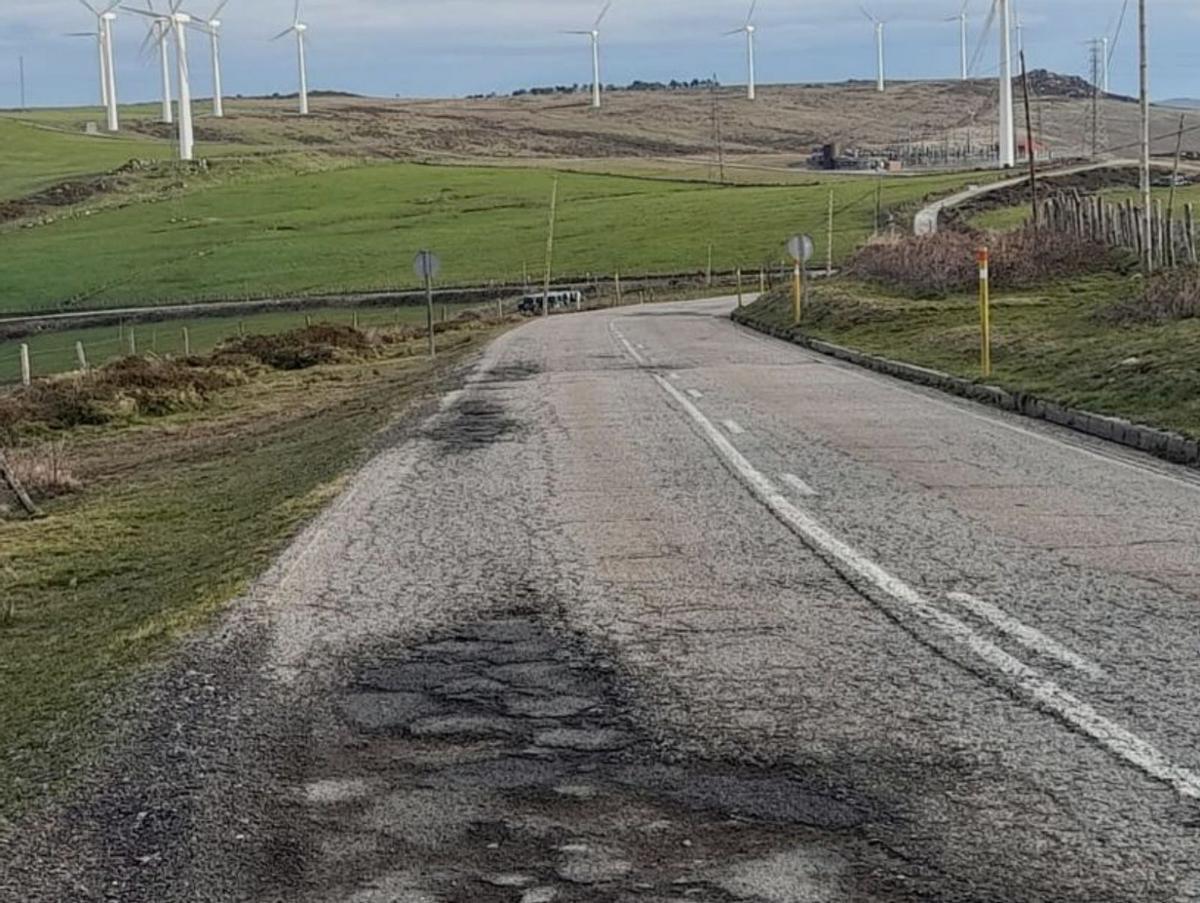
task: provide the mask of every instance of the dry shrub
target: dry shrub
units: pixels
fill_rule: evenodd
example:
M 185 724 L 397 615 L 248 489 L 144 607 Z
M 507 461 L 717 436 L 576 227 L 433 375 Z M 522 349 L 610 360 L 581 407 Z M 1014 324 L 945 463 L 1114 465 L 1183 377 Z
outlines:
M 1038 234 L 1029 227 L 1013 231 L 986 235 L 956 231 L 945 231 L 927 236 L 910 236 L 872 241 L 856 254 L 848 269 L 854 275 L 915 293 L 919 297 L 940 297 L 972 289 L 978 282 L 976 251 L 986 244 L 990 254 L 990 274 L 993 286 L 1002 289 L 1029 288 L 1059 279 L 1113 269 L 1119 265 L 1118 255 L 1102 243 L 1066 234 L 1041 230 Z
M 1142 293 L 1137 296 L 1125 298 L 1099 312 L 1098 317 L 1105 322 L 1119 324 L 1152 323 L 1164 323 L 1200 317 L 1200 267 L 1192 266 L 1173 270 L 1165 270 L 1154 273 L 1145 281 Z
M 12 472 L 23 487 L 36 502 L 80 491 L 83 483 L 71 472 L 65 453 L 65 443 L 59 441 L 30 446 L 7 449 L 5 454 Z
M 253 335 L 232 340 L 222 345 L 213 358 L 219 360 L 227 360 L 239 356 L 248 356 L 271 368 L 281 370 L 300 370 L 334 362 L 344 357 L 361 358 L 375 351 L 380 343 L 378 339 L 364 331 L 350 327 L 331 324 L 318 324 L 276 335 Z
M 32 385 L 0 396 L 0 437 L 14 438 L 21 428 L 35 425 L 54 430 L 109 423 L 120 414 L 162 415 L 199 406 L 215 391 L 244 382 L 245 376 L 241 371 L 227 367 L 213 367 L 203 360 L 177 361 L 152 358 L 126 358 L 87 373 L 37 381 Z

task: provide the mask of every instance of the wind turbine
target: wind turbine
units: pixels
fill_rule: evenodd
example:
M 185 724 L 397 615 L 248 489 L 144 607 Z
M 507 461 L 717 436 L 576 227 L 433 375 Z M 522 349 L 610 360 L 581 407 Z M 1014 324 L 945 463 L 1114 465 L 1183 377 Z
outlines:
M 874 25 L 877 55 L 877 89 L 880 93 L 886 90 L 885 74 L 884 30 L 886 22 L 877 18 L 864 7 L 860 7 L 863 14 Z
M 969 77 L 968 54 L 968 20 L 967 9 L 971 0 L 964 0 L 959 14 L 942 21 L 955 22 L 959 23 L 960 41 L 961 80 L 966 81 Z
M 192 17 L 179 9 L 183 0 L 170 0 L 169 14 L 129 7 L 122 7 L 131 12 L 154 19 L 160 24 L 159 44 L 164 46 L 169 37 L 173 37 L 176 53 L 178 92 L 178 123 L 179 155 L 181 160 L 190 161 L 194 159 L 194 137 L 186 37 L 186 30 L 194 21 Z
M 218 17 L 230 0 L 222 0 L 206 21 L 206 30 L 210 37 L 213 80 L 213 116 L 217 118 L 224 118 L 220 54 L 220 31 L 222 23 Z
M 584 35 L 590 38 L 592 57 L 593 78 L 592 91 L 592 106 L 595 110 L 602 106 L 601 93 L 601 79 L 599 50 L 600 26 L 611 8 L 613 0 L 607 0 L 590 30 L 582 31 L 572 31 L 564 32 L 565 34 Z
M 158 52 L 162 86 L 161 121 L 166 124 L 173 124 L 174 119 L 172 101 L 172 89 L 168 47 L 164 38 L 169 31 L 169 27 L 162 19 L 156 18 L 149 24 L 148 34 L 141 48 L 145 55 L 153 43 Z M 152 0 L 146 0 L 147 12 L 157 15 Z
M 100 62 L 101 95 L 102 103 L 106 109 L 106 127 L 109 132 L 118 132 L 119 126 L 113 47 L 113 23 L 117 17 L 114 11 L 120 4 L 121 0 L 114 0 L 102 10 L 87 0 L 80 0 L 81 4 L 97 17 L 97 34 Z M 81 36 L 77 33 L 71 36 Z
M 728 36 L 745 33 L 747 41 L 747 58 L 748 70 L 747 93 L 748 99 L 752 101 L 756 99 L 755 55 L 754 38 L 756 27 L 753 23 L 753 17 L 757 4 L 757 0 L 752 0 L 745 24 L 741 27 L 725 33 Z
M 1013 32 L 1010 0 L 994 0 L 984 31 L 984 42 L 993 23 L 999 18 L 1000 54 L 999 83 L 999 164 L 1001 168 L 1013 168 L 1016 162 L 1012 65 L 1012 36 Z
M 296 35 L 297 43 L 299 75 L 299 111 L 301 115 L 308 115 L 309 111 L 307 74 L 305 50 L 305 36 L 308 26 L 301 21 L 301 0 L 295 0 L 294 19 L 291 26 L 272 38 L 271 40 L 279 40 L 293 33 Z

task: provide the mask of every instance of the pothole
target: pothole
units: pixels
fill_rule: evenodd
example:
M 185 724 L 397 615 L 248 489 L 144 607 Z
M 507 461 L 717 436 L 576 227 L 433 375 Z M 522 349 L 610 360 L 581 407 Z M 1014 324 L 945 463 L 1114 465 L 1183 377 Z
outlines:
M 838 833 L 862 825 L 871 810 L 864 800 L 834 798 L 804 782 L 802 773 L 713 763 L 664 764 L 622 704 L 614 682 L 615 669 L 576 638 L 548 629 L 533 618 L 517 617 L 475 624 L 414 647 L 376 657 L 359 667 L 340 700 L 337 723 L 328 729 L 295 797 L 304 821 L 314 828 L 309 856 L 288 899 L 315 901 L 370 900 L 379 888 L 403 888 L 398 898 L 469 903 L 633 899 L 657 903 L 849 899 Z
M 442 453 L 449 454 L 469 452 L 504 440 L 519 430 L 519 422 L 507 414 L 501 405 L 489 400 L 472 398 L 463 398 L 456 403 L 426 431 L 426 437 L 438 444 Z

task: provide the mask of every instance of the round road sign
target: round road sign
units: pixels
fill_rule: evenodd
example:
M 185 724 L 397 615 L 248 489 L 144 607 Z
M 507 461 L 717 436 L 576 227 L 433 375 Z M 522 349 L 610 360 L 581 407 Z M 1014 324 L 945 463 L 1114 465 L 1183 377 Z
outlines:
M 433 252 L 422 250 L 416 256 L 414 260 L 414 271 L 417 277 L 423 280 L 430 280 L 436 278 L 439 274 L 441 265 L 440 260 Z
M 812 237 L 806 234 L 791 236 L 787 243 L 787 249 L 789 254 L 795 261 L 804 263 L 809 261 L 814 253 L 815 247 Z

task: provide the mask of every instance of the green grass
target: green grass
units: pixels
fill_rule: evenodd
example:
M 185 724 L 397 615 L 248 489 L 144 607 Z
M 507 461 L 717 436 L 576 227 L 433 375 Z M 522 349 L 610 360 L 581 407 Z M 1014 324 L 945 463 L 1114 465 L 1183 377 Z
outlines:
M 1027 221 L 1030 213 L 1028 203 L 1016 206 L 1004 207 L 984 211 L 970 218 L 970 223 L 978 228 L 1005 231 L 1017 228 Z M 1200 205 L 1200 185 L 1194 184 L 1177 187 L 1175 197 L 1175 217 L 1181 219 L 1185 204 Z M 1101 193 L 1107 202 L 1121 205 L 1128 200 L 1140 205 L 1142 195 L 1135 189 L 1110 189 Z M 1171 193 L 1169 188 L 1154 187 L 1151 194 L 1155 200 L 1161 201 L 1165 209 Z
M 301 311 L 275 311 L 247 314 L 242 316 L 193 318 L 153 323 L 98 327 L 48 332 L 17 340 L 0 341 L 0 385 L 20 380 L 20 344 L 27 344 L 30 350 L 31 368 L 35 377 L 77 370 L 76 342 L 83 342 L 89 364 L 96 366 L 127 354 L 133 348 L 140 352 L 180 355 L 184 350 L 183 329 L 187 329 L 191 351 L 195 354 L 208 353 L 223 341 L 243 333 L 269 335 L 301 327 L 307 321 L 352 324 L 357 314 L 347 308 L 325 308 Z M 399 324 L 425 324 L 426 312 L 424 306 L 407 305 L 396 307 L 367 307 L 357 311 L 358 322 L 363 327 L 384 327 Z M 445 312 L 451 317 L 476 304 L 445 304 Z M 435 317 L 442 318 L 443 304 L 435 308 Z
M 401 356 L 290 374 L 274 373 L 224 393 L 203 411 L 69 435 L 68 456 L 87 485 L 83 494 L 48 503 L 46 520 L 0 520 L 0 760 L 6 764 L 0 787 L 0 816 L 58 786 L 71 767 L 89 755 L 97 702 L 128 676 L 151 665 L 248 585 L 308 517 L 329 501 L 345 471 L 363 454 L 376 432 L 489 334 L 477 331 L 443 336 L 444 355 L 435 368 L 421 358 Z
M 1194 364 L 1200 354 L 1200 319 L 1183 320 L 1163 325 L 1110 325 L 1095 315 L 1117 299 L 1137 292 L 1136 282 L 1106 274 L 1025 293 L 998 292 L 994 299 L 994 371 L 989 383 L 1074 406 L 1200 437 L 1200 372 Z M 841 282 L 815 288 L 810 313 L 801 330 L 806 334 L 863 351 L 940 370 L 971 379 L 979 378 L 979 330 L 976 298 L 964 296 L 936 302 L 913 301 L 883 292 L 875 286 Z M 789 298 L 774 293 L 748 309 L 753 318 L 778 325 L 789 324 Z
M 250 180 L 204 188 L 155 203 L 141 203 L 0 235 L 7 277 L 0 292 L 0 310 L 14 312 L 414 286 L 410 259 L 423 246 L 436 250 L 443 260 L 442 283 L 461 284 L 520 279 L 526 263 L 535 275 L 543 265 L 551 172 L 536 170 L 386 164 Z M 565 274 L 699 271 L 705 267 L 711 241 L 716 268 L 753 267 L 779 261 L 786 236 L 802 230 L 814 234 L 822 257 L 829 190 L 833 190 L 836 208 L 834 258 L 841 261 L 873 228 L 875 186 L 870 182 L 815 178 L 805 186 L 721 187 L 702 183 L 581 174 L 562 175 L 554 271 Z M 883 182 L 884 207 L 901 207 L 961 185 L 969 175 L 896 179 Z

